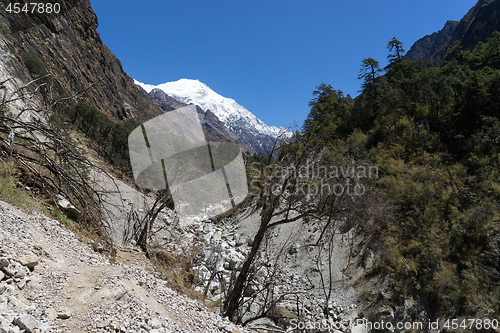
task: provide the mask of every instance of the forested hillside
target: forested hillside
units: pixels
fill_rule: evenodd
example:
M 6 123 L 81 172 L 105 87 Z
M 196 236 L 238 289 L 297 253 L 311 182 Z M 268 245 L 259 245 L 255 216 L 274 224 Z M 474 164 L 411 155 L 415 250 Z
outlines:
M 363 92 L 354 100 L 327 84 L 321 84 L 314 93 L 310 113 L 294 144 L 314 140 L 320 143 L 325 157 L 342 155 L 347 158 L 371 163 L 380 169 L 379 177 L 368 184 L 367 195 L 373 195 L 373 200 L 381 203 L 380 209 L 372 211 L 367 220 L 357 222 L 357 233 L 367 241 L 367 248 L 375 252 L 375 264 L 359 281 L 360 286 L 375 278 L 388 279 L 388 292 L 382 296 L 368 289 L 364 295 L 373 310 L 378 303 L 400 306 L 405 299 L 413 298 L 422 304 L 431 318 L 466 316 L 499 316 L 500 310 L 500 37 L 498 31 L 485 43 L 480 43 L 471 51 L 462 50 L 457 46 L 450 51 L 448 61 L 441 67 L 433 67 L 404 58 L 403 44 L 394 38 L 388 43 L 389 65 L 382 70 L 376 60 L 369 58 L 363 60 L 360 75 L 363 85 Z

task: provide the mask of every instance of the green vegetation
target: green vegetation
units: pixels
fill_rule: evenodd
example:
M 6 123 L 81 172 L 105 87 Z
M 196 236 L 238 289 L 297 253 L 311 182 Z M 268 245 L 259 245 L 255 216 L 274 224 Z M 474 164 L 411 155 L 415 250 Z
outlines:
M 9 28 L 3 24 L 0 23 L 0 32 L 8 41 L 12 41 L 12 36 Z
M 394 38 L 388 44 L 390 62 L 383 75 L 379 75 L 378 62 L 370 58 L 363 60 L 359 77 L 363 80 L 363 93 L 354 100 L 327 84 L 321 84 L 314 93 L 310 114 L 296 140 L 321 140 L 327 158 L 338 158 L 339 154 L 369 161 L 380 168 L 380 178 L 372 182 L 368 191 L 376 194 L 384 204 L 366 220 L 360 222 L 357 230 L 371 240 L 369 245 L 379 255 L 372 275 L 388 277 L 393 290 L 391 302 L 401 305 L 406 297 L 412 296 L 425 305 L 432 317 L 500 314 L 500 67 L 500 33 L 496 33 L 487 43 L 480 44 L 472 51 L 461 50 L 458 45 L 452 49 L 447 61 L 442 67 L 437 68 L 403 58 L 402 44 Z
M 52 83 L 49 75 L 44 64 L 35 54 L 25 52 L 21 54 L 23 62 L 31 75 L 33 80 L 37 80 L 37 84 L 40 88 L 40 91 L 45 99 L 47 99 L 49 95 L 49 87 Z
M 154 269 L 162 275 L 168 282 L 170 287 L 178 291 L 195 300 L 204 300 L 204 295 L 194 290 L 194 286 L 196 286 L 197 282 L 196 274 L 193 270 L 193 263 L 195 258 L 199 253 L 199 249 L 193 247 L 188 255 L 182 256 L 170 253 L 163 249 L 159 248 L 155 248 L 150 251 L 150 259 Z
M 0 199 L 4 201 L 22 209 L 27 212 L 31 210 L 39 207 L 37 202 L 31 198 L 28 192 L 23 189 L 16 187 L 18 182 L 18 171 L 15 166 L 12 162 L 8 162 L 0 161 Z
M 80 131 L 94 143 L 98 152 L 108 161 L 117 167 L 127 171 L 131 170 L 129 159 L 128 144 L 128 135 L 139 125 L 133 122 L 128 122 L 123 124 L 115 123 L 94 107 L 88 105 L 82 102 L 70 102 L 69 104 L 59 105 L 58 109 L 52 117 L 52 122 L 57 122 L 62 126 L 69 125 L 74 129 Z
M 52 207 L 46 208 L 41 210 L 43 214 L 51 218 L 60 222 L 62 226 L 69 230 L 78 236 L 88 240 L 92 239 L 98 235 L 98 232 L 87 226 L 79 221 L 69 218 L 59 207 L 55 206 L 50 206 Z
M 32 193 L 24 188 L 20 187 L 19 179 L 22 179 L 22 174 L 19 168 L 14 163 L 10 162 L 0 161 L 0 199 L 21 209 L 27 213 L 31 213 L 33 211 L 39 211 L 49 217 L 58 221 L 67 228 L 76 234 L 89 238 L 87 237 L 94 236 L 89 232 L 88 228 L 84 228 L 81 224 L 67 217 L 65 213 L 60 210 L 57 206 L 46 208 L 44 208 L 42 204 L 34 198 Z
M 22 54 L 22 59 L 24 63 L 30 74 L 34 79 L 42 77 L 48 74 L 48 73 L 42 61 L 35 55 L 31 53 L 25 53 L 27 52 L 23 53 Z

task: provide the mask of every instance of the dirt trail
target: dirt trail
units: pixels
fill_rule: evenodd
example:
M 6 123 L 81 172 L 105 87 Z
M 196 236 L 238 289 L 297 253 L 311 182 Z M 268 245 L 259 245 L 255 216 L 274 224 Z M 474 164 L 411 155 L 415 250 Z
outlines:
M 10 262 L 16 262 L 17 258 L 26 254 L 35 255 L 38 263 L 30 272 L 25 267 L 26 275 L 22 280 L 5 277 L 3 283 L 7 285 L 5 289 L 0 288 L 0 320 L 7 318 L 12 327 L 17 325 L 14 320 L 20 316 L 32 316 L 40 332 L 63 333 L 88 332 L 157 333 L 182 332 L 219 333 L 248 332 L 215 314 L 199 302 L 188 298 L 169 288 L 167 281 L 160 278 L 142 252 L 132 248 L 118 248 L 115 261 L 111 262 L 109 258 L 95 251 L 89 242 L 82 241 L 69 231 L 59 226 L 58 222 L 37 213 L 27 214 L 5 203 L 0 201 L 0 257 L 13 258 Z

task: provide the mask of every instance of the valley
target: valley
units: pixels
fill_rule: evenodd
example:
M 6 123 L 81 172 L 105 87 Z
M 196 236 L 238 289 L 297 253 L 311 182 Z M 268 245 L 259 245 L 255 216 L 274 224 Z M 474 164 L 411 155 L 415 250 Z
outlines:
M 394 37 L 386 44 L 388 65 L 383 67 L 373 58 L 362 59 L 359 74 L 362 90 L 354 97 L 319 81 L 308 104 L 308 114 L 299 128 L 269 126 L 235 100 L 221 95 L 199 80 L 185 79 L 154 85 L 140 82 L 127 75 L 120 61 L 100 39 L 97 17 L 88 0 L 61 1 L 59 13 L 25 13 L 16 16 L 5 10 L 8 0 L 0 1 L 0 275 L 0 333 L 37 332 L 170 332 L 273 333 L 296 332 L 500 332 L 495 322 L 500 316 L 500 51 L 499 0 L 479 0 L 460 21 L 445 20 L 443 29 L 419 39 L 406 53 L 402 42 Z M 460 321 L 473 317 L 490 326 L 450 329 L 450 317 Z M 386 323 L 384 329 L 374 329 L 372 323 Z M 197 212 L 193 217 L 182 210 Z

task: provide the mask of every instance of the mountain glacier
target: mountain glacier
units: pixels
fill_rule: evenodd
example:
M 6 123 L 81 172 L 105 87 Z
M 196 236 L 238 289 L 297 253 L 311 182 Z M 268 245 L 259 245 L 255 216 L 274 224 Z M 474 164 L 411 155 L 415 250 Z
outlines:
M 155 89 L 159 89 L 178 101 L 187 104 L 193 104 L 197 105 L 205 111 L 211 110 L 219 119 L 233 133 L 238 133 L 246 136 L 253 136 L 261 141 L 269 141 L 270 138 L 276 139 L 279 135 L 283 133 L 287 136 L 291 134 L 288 130 L 282 127 L 269 126 L 267 125 L 244 107 L 240 105 L 233 99 L 224 97 L 218 94 L 205 84 L 198 80 L 186 79 L 179 79 L 181 80 L 155 85 L 147 84 L 134 80 L 135 83 L 144 89 L 148 93 Z

